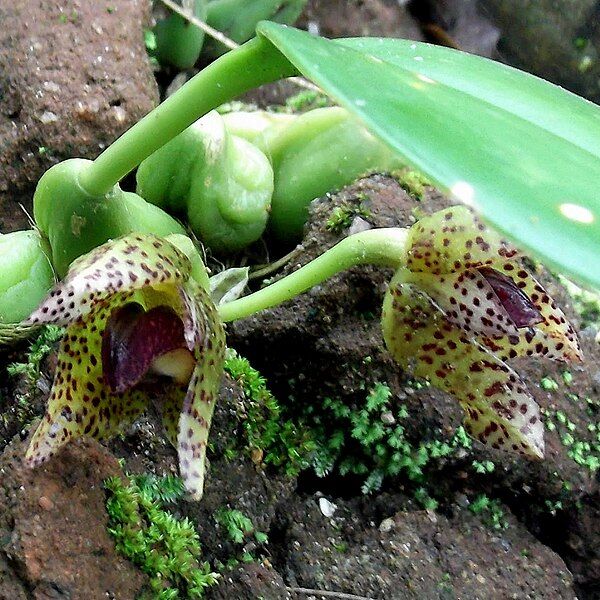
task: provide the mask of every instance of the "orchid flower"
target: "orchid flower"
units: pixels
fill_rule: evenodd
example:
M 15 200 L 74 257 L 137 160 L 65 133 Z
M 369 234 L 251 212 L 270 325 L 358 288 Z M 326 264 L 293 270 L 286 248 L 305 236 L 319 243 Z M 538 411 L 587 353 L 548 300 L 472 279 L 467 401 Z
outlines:
M 27 322 L 33 324 L 51 323 L 67 327 L 58 351 L 57 367 L 46 413 L 34 434 L 26 455 L 26 463 L 32 467 L 43 463 L 68 441 L 81 436 L 105 439 L 114 436 L 135 420 L 152 402 L 159 410 L 169 439 L 177 449 L 182 479 L 191 496 L 198 499 L 202 496 L 207 438 L 222 371 L 225 349 L 224 328 L 207 291 L 191 277 L 192 263 L 174 244 L 153 235 L 132 234 L 104 244 L 73 262 L 65 279 L 55 286 Z
M 539 458 L 544 454 L 543 428 L 539 407 L 517 374 L 504 362 L 512 357 L 537 355 L 555 360 L 582 360 L 582 355 L 576 335 L 562 312 L 540 284 L 521 266 L 518 251 L 490 230 L 465 207 L 452 207 L 420 220 L 410 230 L 407 241 L 407 262 L 396 272 L 385 297 L 382 319 L 384 337 L 389 350 L 404 369 L 412 368 L 416 376 L 428 378 L 432 384 L 455 396 L 466 412 L 465 426 L 471 435 L 485 444 Z

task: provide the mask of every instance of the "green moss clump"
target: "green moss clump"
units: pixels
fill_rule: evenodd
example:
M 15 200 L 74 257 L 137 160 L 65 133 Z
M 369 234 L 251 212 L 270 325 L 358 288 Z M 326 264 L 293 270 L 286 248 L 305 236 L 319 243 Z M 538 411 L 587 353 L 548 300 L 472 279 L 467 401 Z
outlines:
M 363 201 L 369 198 L 360 198 L 360 203 L 356 205 L 348 203 L 344 203 L 334 208 L 326 223 L 326 228 L 327 230 L 337 234 L 350 227 L 355 217 L 360 217 L 364 219 L 368 219 L 372 217 L 372 213 L 368 209 L 363 206 Z
M 377 383 L 368 394 L 364 406 L 352 408 L 339 400 L 326 398 L 322 409 L 308 408 L 307 413 L 311 418 L 315 438 L 318 442 L 312 465 L 317 475 L 322 477 L 335 470 L 342 475 L 352 474 L 363 477 L 362 492 L 368 494 L 378 490 L 386 478 L 405 473 L 409 480 L 419 485 L 415 491 L 415 499 L 426 508 L 435 508 L 436 504 L 428 491 L 424 470 L 432 461 L 449 456 L 461 448 L 470 447 L 471 442 L 463 428 L 459 426 L 452 439 L 446 441 L 435 439 L 414 444 L 407 438 L 404 422 L 410 417 L 405 405 L 394 408 L 391 403 L 392 390 L 385 384 Z
M 295 476 L 310 464 L 309 457 L 316 447 L 310 431 L 292 419 L 285 419 L 282 414 L 282 410 L 277 400 L 267 388 L 265 379 L 250 364 L 247 359 L 230 350 L 225 362 L 224 368 L 241 386 L 245 396 L 244 411 L 241 415 L 244 441 L 241 450 L 246 453 L 255 461 L 281 468 L 288 476 Z M 225 451 L 230 458 L 236 455 L 240 448 L 232 446 Z
M 178 519 L 164 509 L 163 502 L 179 498 L 183 493 L 183 483 L 175 477 L 157 478 L 153 476 L 134 477 L 127 486 L 118 476 L 104 481 L 108 496 L 106 508 L 109 516 L 109 532 L 115 540 L 117 551 L 128 558 L 150 577 L 151 598 L 165 600 L 201 598 L 206 589 L 217 582 L 218 574 L 212 571 L 208 563 L 201 560 L 201 548 L 197 532 L 188 518 Z

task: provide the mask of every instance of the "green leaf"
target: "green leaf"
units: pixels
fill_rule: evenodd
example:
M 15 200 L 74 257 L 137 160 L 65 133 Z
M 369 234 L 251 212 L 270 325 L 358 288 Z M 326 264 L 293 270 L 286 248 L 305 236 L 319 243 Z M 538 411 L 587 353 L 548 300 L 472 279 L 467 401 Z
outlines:
M 495 227 L 550 264 L 586 283 L 600 287 L 600 271 L 597 267 L 597 256 L 600 249 L 600 201 L 597 184 L 600 179 L 600 108 L 545 81 L 492 61 L 449 49 L 404 40 L 363 38 L 329 41 L 289 27 L 263 22 L 256 31 L 274 44 L 296 68 L 364 122 L 367 127 L 444 190 L 450 191 L 460 200 L 475 207 Z

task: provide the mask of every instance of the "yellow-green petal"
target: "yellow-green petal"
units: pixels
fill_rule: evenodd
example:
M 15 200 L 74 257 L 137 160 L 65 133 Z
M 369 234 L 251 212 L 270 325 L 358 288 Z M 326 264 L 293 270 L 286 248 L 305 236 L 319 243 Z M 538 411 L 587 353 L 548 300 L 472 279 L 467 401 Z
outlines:
M 495 264 L 516 256 L 519 252 L 478 219 L 471 210 L 464 206 L 453 206 L 421 219 L 410 229 L 407 242 L 408 251 L 407 268 L 415 272 L 427 272 L 433 274 L 450 273 L 473 267 Z
M 73 262 L 65 279 L 56 285 L 29 318 L 27 322 L 32 324 L 43 323 L 52 323 L 66 325 L 75 319 L 86 314 L 99 303 L 114 294 L 147 288 L 163 290 L 179 285 L 189 277 L 191 266 L 189 259 L 179 250 L 165 240 L 151 234 L 131 234 L 104 244 Z
M 225 332 L 217 311 L 207 292 L 191 281 L 187 283 L 190 295 L 196 299 L 198 310 L 206 325 L 206 334 L 204 340 L 194 349 L 197 363 L 184 400 L 179 421 L 177 444 L 181 475 L 185 486 L 192 498 L 199 500 L 203 495 L 206 449 L 211 421 L 223 371 L 223 366 L 225 355 Z
M 416 376 L 428 378 L 432 384 L 456 397 L 467 414 L 465 422 L 468 431 L 484 444 L 535 457 L 543 457 L 543 426 L 540 420 L 539 408 L 516 373 L 448 320 L 423 292 L 395 276 L 385 297 L 382 319 L 384 337 L 389 351 L 404 369 L 412 369 Z
M 104 380 L 101 359 L 102 331 L 111 312 L 129 299 L 131 293 L 122 293 L 95 303 L 85 318 L 79 318 L 68 326 L 59 347 L 55 376 L 46 412 L 32 439 L 26 455 L 28 466 L 37 466 L 46 460 L 68 441 L 83 436 L 104 439 L 114 436 L 131 423 L 144 411 L 147 405 L 147 395 L 139 390 L 129 390 L 123 393 L 112 393 Z

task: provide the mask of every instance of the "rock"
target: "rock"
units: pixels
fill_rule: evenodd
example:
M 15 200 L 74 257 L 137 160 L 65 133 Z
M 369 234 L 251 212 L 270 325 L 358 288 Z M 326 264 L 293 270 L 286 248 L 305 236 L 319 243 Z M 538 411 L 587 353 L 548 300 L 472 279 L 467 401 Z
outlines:
M 406 7 L 394 2 L 387 2 L 383 0 L 365 0 L 361 2 L 348 2 L 344 0 L 310 0 L 298 21 L 297 26 L 326 37 L 380 36 L 385 37 L 397 37 L 418 40 L 423 39 L 419 26 Z
M 3 232 L 29 226 L 25 213 L 17 206 L 20 201 L 30 212 L 32 193 L 39 178 L 48 167 L 61 160 L 73 157 L 93 158 L 125 130 L 152 109 L 158 103 L 158 93 L 143 42 L 142 30 L 150 5 L 149 0 L 114 0 L 109 3 L 87 2 L 80 0 L 16 0 L 0 3 L 0 151 L 0 227 Z
M 451 0 L 422 0 L 424 1 L 411 3 L 411 10 L 420 20 L 425 31 L 434 42 L 449 45 L 455 45 L 463 51 L 489 57 L 495 56 L 497 44 L 500 32 L 489 19 L 484 16 L 478 6 L 478 0 L 462 0 L 458 2 Z
M 291 600 L 296 599 L 297 595 L 288 591 L 282 578 L 274 569 L 261 564 L 249 563 L 238 567 L 223 576 L 217 588 L 210 588 L 206 595 L 207 600 L 248 600 L 260 598 L 264 600 Z
M 433 521 L 426 511 L 403 511 L 385 519 L 379 527 L 375 527 L 356 501 L 340 501 L 340 516 L 332 523 L 323 519 L 313 501 L 298 498 L 279 513 L 284 553 L 277 559 L 293 586 L 348 593 L 375 599 L 402 600 L 413 598 L 443 599 L 456 598 L 485 600 L 497 598 L 548 598 L 575 599 L 571 575 L 561 558 L 536 540 L 512 517 L 507 531 L 498 532 L 484 526 L 477 517 L 464 510 L 449 518 L 438 513 Z
M 534 1 L 512 0 L 479 0 L 480 7 L 501 31 L 498 49 L 501 57 L 511 64 L 563 86 L 596 102 L 600 101 L 600 89 L 597 84 L 600 77 L 600 29 L 596 26 L 600 15 L 597 0 L 538 0 Z
M 23 457 L 28 443 L 15 438 L 6 448 L 0 458 L 0 599 L 37 598 L 41 599 L 52 598 L 102 600 L 109 598 L 133 599 L 145 583 L 147 577 L 115 552 L 113 539 L 108 535 L 103 480 L 110 476 L 123 475 L 118 462 L 106 449 L 96 442 L 90 441 L 72 443 L 45 465 L 32 471 L 23 465 Z

